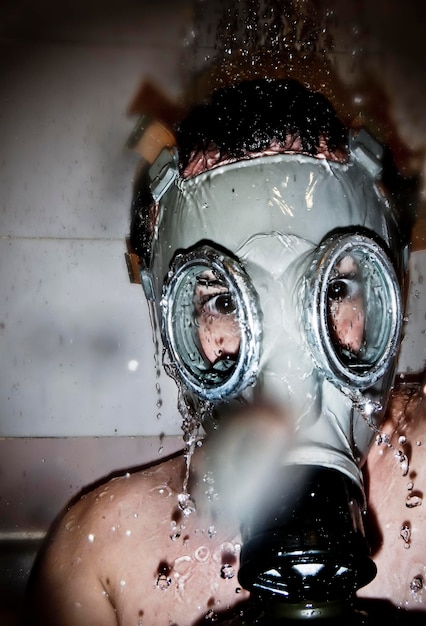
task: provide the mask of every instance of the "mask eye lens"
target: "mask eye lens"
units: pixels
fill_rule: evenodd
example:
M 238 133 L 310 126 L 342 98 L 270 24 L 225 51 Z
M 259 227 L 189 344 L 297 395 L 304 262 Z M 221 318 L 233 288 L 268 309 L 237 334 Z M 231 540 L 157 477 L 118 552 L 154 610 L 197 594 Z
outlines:
M 383 248 L 374 240 L 365 235 L 348 233 L 343 235 L 335 235 L 324 241 L 311 267 L 307 282 L 312 305 L 305 308 L 305 322 L 314 356 L 330 380 L 348 383 L 360 388 L 368 388 L 384 375 L 396 353 L 401 329 L 401 301 L 398 282 L 394 269 Z
M 178 256 L 172 267 L 164 288 L 162 304 L 163 314 L 163 334 L 171 360 L 185 384 L 202 397 L 215 401 L 236 395 L 254 379 L 259 356 L 260 332 L 260 316 L 256 294 L 247 275 L 236 260 L 221 254 L 208 246 L 203 246 L 195 250 Z

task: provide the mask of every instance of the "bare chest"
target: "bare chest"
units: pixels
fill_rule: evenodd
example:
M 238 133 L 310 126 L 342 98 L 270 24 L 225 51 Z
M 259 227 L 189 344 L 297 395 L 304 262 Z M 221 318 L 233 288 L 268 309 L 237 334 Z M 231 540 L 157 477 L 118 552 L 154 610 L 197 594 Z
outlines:
M 144 520 L 150 519 L 150 524 L 145 525 L 143 531 L 138 530 L 136 517 L 134 524 L 114 547 L 114 569 L 110 569 L 108 579 L 102 582 L 108 591 L 120 626 L 192 626 L 219 613 L 228 611 L 248 598 L 248 593 L 240 587 L 237 576 L 239 565 L 241 541 L 238 525 L 228 522 L 221 523 L 207 512 L 194 511 L 188 516 L 179 515 L 174 505 L 165 507 L 154 501 L 151 511 L 145 510 Z

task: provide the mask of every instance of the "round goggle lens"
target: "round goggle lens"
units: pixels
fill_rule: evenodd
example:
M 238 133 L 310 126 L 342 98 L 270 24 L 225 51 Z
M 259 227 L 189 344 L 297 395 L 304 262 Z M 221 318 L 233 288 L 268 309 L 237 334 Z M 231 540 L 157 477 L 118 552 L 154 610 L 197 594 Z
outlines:
M 318 262 L 313 282 L 316 321 L 314 325 L 316 329 L 314 343 L 317 357 L 328 362 L 332 374 L 361 387 L 373 384 L 384 373 L 390 360 L 394 356 L 399 337 L 401 321 L 401 309 L 399 287 L 393 267 L 382 248 L 373 240 L 361 235 L 342 236 L 322 246 L 323 254 Z
M 171 272 L 171 278 L 166 285 L 163 303 L 166 342 L 173 361 L 186 384 L 202 396 L 213 400 L 237 394 L 247 384 L 253 372 L 253 361 L 258 355 L 258 341 L 252 341 L 254 327 L 258 327 L 259 319 L 254 294 L 247 277 L 237 262 L 206 247 L 178 257 Z M 260 330 L 256 333 L 259 340 Z

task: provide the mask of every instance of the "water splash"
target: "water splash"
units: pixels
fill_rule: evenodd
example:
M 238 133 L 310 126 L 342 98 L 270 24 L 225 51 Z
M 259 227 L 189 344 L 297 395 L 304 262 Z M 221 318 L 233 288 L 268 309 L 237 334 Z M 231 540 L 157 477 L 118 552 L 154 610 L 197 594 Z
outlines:
M 212 539 L 217 534 L 217 530 L 216 530 L 214 525 L 210 526 L 209 525 L 208 532 L 208 537 Z
M 166 350 L 163 351 L 163 366 L 168 375 L 175 380 L 178 388 L 178 409 L 182 419 L 183 440 L 185 445 L 184 454 L 186 468 L 181 492 L 178 496 L 178 505 L 186 517 L 196 510 L 195 502 L 188 490 L 191 467 L 191 462 L 195 449 L 201 446 L 203 441 L 203 436 L 201 430 L 203 421 L 212 419 L 213 407 L 210 402 L 197 398 L 189 393 L 179 376 L 174 366 L 170 361 Z
M 368 426 L 376 435 L 375 443 L 379 446 L 383 445 L 392 451 L 394 457 L 398 463 L 402 476 L 406 476 L 410 469 L 408 456 L 402 450 L 397 448 L 391 443 L 389 435 L 380 429 L 374 421 L 375 417 L 383 413 L 383 406 L 378 402 L 365 398 L 359 390 L 354 391 L 350 390 L 344 390 L 345 394 L 351 399 L 355 408 L 366 422 Z M 402 436 L 398 438 L 401 446 L 407 443 L 406 437 Z
M 196 506 L 194 501 L 188 492 L 184 491 L 178 495 L 178 503 L 179 507 L 182 511 L 184 516 L 187 517 L 196 511 Z
M 218 494 L 215 488 L 215 480 L 214 475 L 212 471 L 207 471 L 203 476 L 202 480 L 206 485 L 205 494 L 208 500 L 213 501 L 218 499 Z

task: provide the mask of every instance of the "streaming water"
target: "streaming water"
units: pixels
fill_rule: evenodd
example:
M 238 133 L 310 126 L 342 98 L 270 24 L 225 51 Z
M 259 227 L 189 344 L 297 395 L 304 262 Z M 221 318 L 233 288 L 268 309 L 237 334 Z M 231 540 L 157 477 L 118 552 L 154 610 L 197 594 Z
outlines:
M 410 469 L 408 457 L 402 449 L 398 449 L 391 443 L 389 435 L 381 430 L 374 421 L 377 415 L 383 414 L 383 408 L 380 403 L 365 398 L 361 391 L 348 390 L 346 393 L 351 399 L 355 408 L 360 414 L 366 422 L 369 427 L 376 435 L 376 444 L 379 446 L 383 445 L 392 451 L 400 469 L 402 476 L 406 476 Z M 403 445 L 407 443 L 406 437 L 399 437 L 399 443 Z
M 155 374 L 157 381 L 161 375 L 160 344 L 159 339 L 159 331 L 155 307 L 155 303 L 151 300 L 147 300 L 150 320 L 152 339 L 154 347 L 154 360 Z M 158 381 L 155 386 L 157 396 L 156 405 L 157 409 L 161 409 L 163 402 L 161 395 L 161 386 Z M 156 414 L 157 419 L 161 419 L 161 413 L 160 411 Z M 162 452 L 162 446 L 160 446 L 159 454 Z

